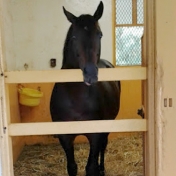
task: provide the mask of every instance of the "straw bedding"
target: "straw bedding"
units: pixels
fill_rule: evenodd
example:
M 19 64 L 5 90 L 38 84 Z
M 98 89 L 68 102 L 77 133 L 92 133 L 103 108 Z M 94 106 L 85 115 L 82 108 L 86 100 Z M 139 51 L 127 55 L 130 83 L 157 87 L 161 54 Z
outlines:
M 66 160 L 64 152 L 62 148 L 59 144 L 51 144 L 47 145 L 37 144 L 38 145 L 25 146 L 17 162 L 15 163 L 14 168 L 15 176 L 67 176 L 66 165 Z M 106 151 L 105 160 L 106 176 L 143 176 L 143 146 L 142 133 L 135 133 L 135 134 L 122 137 L 115 138 L 110 140 L 109 141 Z M 87 160 L 88 155 L 89 147 L 88 143 L 76 143 L 75 146 L 75 156 L 78 166 L 78 176 L 85 176 L 85 167 Z

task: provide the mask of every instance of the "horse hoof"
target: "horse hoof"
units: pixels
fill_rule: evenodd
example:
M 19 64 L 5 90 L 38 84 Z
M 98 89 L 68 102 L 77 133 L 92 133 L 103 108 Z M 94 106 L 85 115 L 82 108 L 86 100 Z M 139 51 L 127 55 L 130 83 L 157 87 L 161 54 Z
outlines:
M 102 172 L 101 171 L 100 176 L 105 176 L 105 174 L 106 173 Z
M 105 172 L 104 171 L 100 171 L 100 175 L 99 173 L 100 176 L 105 176 Z

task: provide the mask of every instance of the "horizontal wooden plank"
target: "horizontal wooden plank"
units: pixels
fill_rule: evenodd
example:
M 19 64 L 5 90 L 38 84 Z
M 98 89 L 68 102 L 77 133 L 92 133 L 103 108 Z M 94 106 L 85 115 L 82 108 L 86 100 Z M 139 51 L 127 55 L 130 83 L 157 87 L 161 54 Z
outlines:
M 147 130 L 146 125 L 146 120 L 144 119 L 125 119 L 121 120 L 107 120 L 91 121 L 87 121 L 67 122 L 50 122 L 30 123 L 14 123 L 9 125 L 9 135 L 12 136 L 19 136 L 34 135 L 65 134 L 70 134 L 74 133 L 75 134 L 84 133 L 88 133 L 109 132 L 130 132 L 145 131 Z
M 144 26 L 144 24 L 138 24 L 135 23 L 131 24 L 116 24 L 115 27 L 133 27 L 136 26 L 134 27 L 138 26 L 141 27 L 139 26 Z
M 63 70 L 43 71 L 17 71 L 5 72 L 5 82 L 8 83 L 40 83 L 59 82 L 82 82 L 83 78 L 81 70 L 77 69 L 70 69 L 68 70 Z M 146 67 L 119 67 L 117 68 L 103 68 L 99 69 L 99 73 L 98 80 L 100 81 L 104 81 L 123 80 L 145 80 L 146 78 Z

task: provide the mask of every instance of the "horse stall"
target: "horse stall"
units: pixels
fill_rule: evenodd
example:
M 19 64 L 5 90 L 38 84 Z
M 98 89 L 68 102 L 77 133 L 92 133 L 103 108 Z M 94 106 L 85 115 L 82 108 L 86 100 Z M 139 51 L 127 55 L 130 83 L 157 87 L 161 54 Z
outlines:
M 98 81 L 110 81 L 121 80 L 121 101 L 120 112 L 115 120 L 88 121 L 68 122 L 52 122 L 49 107 L 52 90 L 55 82 L 83 82 L 83 75 L 79 69 L 60 70 L 62 63 L 62 54 L 65 38 L 70 25 L 63 12 L 62 6 L 77 16 L 86 13 L 94 13 L 100 1 L 59 0 L 5 0 L 1 0 L 1 64 L 1 75 L 0 82 L 1 86 L 0 123 L 1 145 L 2 171 L 3 176 L 53 175 L 62 176 L 67 175 L 66 166 L 66 159 L 63 151 L 57 139 L 52 136 L 56 134 L 103 133 L 110 132 L 109 141 L 106 151 L 105 163 L 106 171 L 106 176 L 115 176 L 119 175 L 130 176 L 152 176 L 156 175 L 156 155 L 155 134 L 154 101 L 154 62 L 155 56 L 154 49 L 154 4 L 152 0 L 144 1 L 145 23 L 144 22 L 145 31 L 141 40 L 142 46 L 142 62 L 140 66 L 121 67 L 109 68 L 99 68 Z M 104 8 L 103 16 L 99 21 L 101 29 L 103 33 L 101 53 L 101 57 L 115 64 L 114 44 L 115 32 L 114 25 L 115 1 L 103 0 Z M 78 136 L 75 141 L 75 157 L 78 164 L 78 175 L 84 175 L 88 154 L 89 147 L 87 139 L 82 136 Z M 36 90 L 40 95 L 38 98 L 40 103 L 35 106 L 25 105 L 20 104 L 20 91 L 24 88 L 30 88 Z M 142 119 L 136 112 L 142 107 L 141 111 L 145 114 Z

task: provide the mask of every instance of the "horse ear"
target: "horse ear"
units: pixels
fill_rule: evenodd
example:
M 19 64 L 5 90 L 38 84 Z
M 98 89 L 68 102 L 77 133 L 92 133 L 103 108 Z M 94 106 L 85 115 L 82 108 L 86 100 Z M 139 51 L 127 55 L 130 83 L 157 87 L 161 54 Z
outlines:
M 95 15 L 93 15 L 96 21 L 97 21 L 102 17 L 104 6 L 102 1 L 100 1 L 100 3 L 97 8 L 97 9 L 94 14 Z
M 65 14 L 68 20 L 72 23 L 74 23 L 75 22 L 77 17 L 73 15 L 73 14 L 69 12 L 63 7 L 64 14 Z

